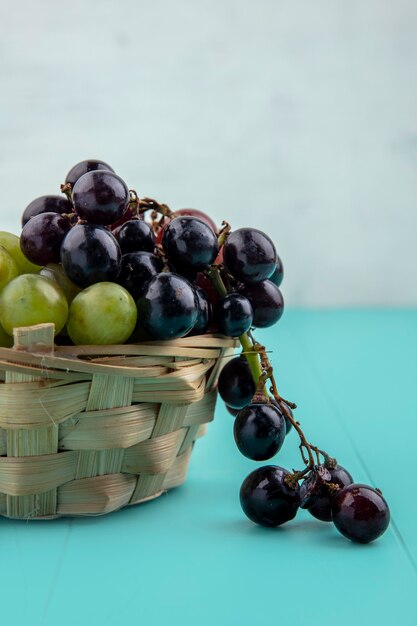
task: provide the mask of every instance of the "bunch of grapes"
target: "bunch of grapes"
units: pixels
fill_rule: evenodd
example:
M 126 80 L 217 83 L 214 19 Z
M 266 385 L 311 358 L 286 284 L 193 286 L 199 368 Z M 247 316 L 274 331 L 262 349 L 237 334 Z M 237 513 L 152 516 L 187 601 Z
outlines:
M 10 346 L 13 327 L 54 322 L 58 341 L 65 344 L 117 344 L 129 341 L 166 340 L 214 332 L 239 339 L 243 352 L 226 364 L 219 377 L 218 390 L 230 413 L 235 416 L 234 435 L 237 446 L 242 454 L 255 461 L 269 460 L 279 452 L 291 427 L 298 433 L 304 469 L 289 471 L 279 466 L 269 465 L 258 468 L 245 479 L 240 490 L 241 505 L 248 518 L 262 526 L 277 526 L 294 518 L 299 508 L 307 508 L 318 520 L 333 521 L 338 530 L 349 539 L 364 543 L 374 540 L 386 530 L 390 517 L 389 508 L 380 491 L 354 482 L 350 474 L 325 452 L 308 442 L 292 411 L 297 407 L 280 396 L 266 349 L 254 339 L 253 329 L 273 326 L 283 315 L 284 301 L 279 288 L 283 279 L 283 266 L 272 241 L 265 233 L 253 228 L 243 228 L 233 231 L 226 221 L 219 230 L 209 216 L 197 210 L 183 209 L 172 213 L 168 206 L 149 198 L 141 198 L 102 160 L 81 161 L 70 170 L 61 189 L 63 195 L 44 196 L 31 202 L 23 213 L 21 239 L 9 233 L 0 233 L 0 345 Z

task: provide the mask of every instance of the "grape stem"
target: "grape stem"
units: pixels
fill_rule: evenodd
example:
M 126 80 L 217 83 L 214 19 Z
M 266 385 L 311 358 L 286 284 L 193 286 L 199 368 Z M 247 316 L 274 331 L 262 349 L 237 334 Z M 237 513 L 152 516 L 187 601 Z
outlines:
M 268 369 L 271 385 L 270 390 L 285 416 L 296 431 L 300 439 L 300 447 L 301 455 L 306 466 L 305 470 L 295 471 L 291 474 L 285 479 L 291 484 L 295 484 L 309 472 L 313 468 L 315 464 L 312 447 L 308 442 L 298 421 L 294 420 L 285 402 L 279 394 L 272 367 L 270 364 Z M 265 352 L 263 354 L 264 359 L 269 362 L 268 358 Z M 304 451 L 307 453 L 308 459 L 305 456 Z
M 60 189 L 63 194 L 66 195 L 67 199 L 71 202 L 72 202 L 72 187 L 70 183 L 65 183 L 60 185 Z
M 146 197 L 141 199 L 137 198 L 135 201 L 137 206 L 138 213 L 143 213 L 149 210 L 151 210 L 161 214 L 164 217 L 171 217 L 172 213 L 171 209 L 166 204 L 162 204 L 151 198 Z
M 223 246 L 227 239 L 227 238 L 231 231 L 231 227 L 229 223 L 225 221 L 222 222 L 222 227 L 218 235 L 218 243 L 219 249 Z
M 335 467 L 336 461 L 323 451 L 309 443 L 298 421 L 293 418 L 289 408 L 297 408 L 295 404 L 284 399 L 279 394 L 272 367 L 265 348 L 255 340 L 251 331 L 239 337 L 243 352 L 248 362 L 252 376 L 257 386 L 257 393 L 262 393 L 270 401 L 269 394 L 265 383 L 268 379 L 271 384 L 269 392 L 273 395 L 281 410 L 298 434 L 300 441 L 299 447 L 302 459 L 306 466 L 303 470 L 295 470 L 285 478 L 288 485 L 295 489 L 299 481 L 311 471 L 315 464 L 313 451 L 316 455 L 317 463 L 320 464 L 320 455 L 324 457 L 326 467 Z M 219 266 L 213 265 L 208 272 L 208 276 L 220 297 L 226 297 L 228 292 L 222 278 Z M 220 233 L 219 240 L 225 230 L 227 238 L 230 227 L 227 223 L 225 227 Z

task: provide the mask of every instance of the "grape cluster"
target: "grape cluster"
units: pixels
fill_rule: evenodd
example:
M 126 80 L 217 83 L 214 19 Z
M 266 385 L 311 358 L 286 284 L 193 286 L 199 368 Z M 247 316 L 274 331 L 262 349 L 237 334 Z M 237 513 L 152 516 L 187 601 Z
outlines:
M 270 239 L 260 231 L 245 228 L 231 233 L 223 247 L 224 268 L 212 269 L 221 294 L 226 283 L 237 286 L 237 293 L 233 291 L 218 302 L 215 309 L 222 332 L 233 336 L 233 329 L 238 328 L 244 354 L 229 361 L 220 374 L 218 390 L 228 410 L 234 417 L 234 438 L 239 451 L 253 461 L 268 461 L 279 452 L 290 429 L 294 427 L 300 437 L 300 448 L 306 466 L 304 470 L 291 472 L 280 466 L 268 465 L 256 469 L 247 476 L 240 489 L 240 500 L 243 511 L 251 521 L 263 526 L 274 527 L 284 524 L 295 517 L 299 508 L 307 509 L 313 516 L 322 521 L 332 521 L 341 534 L 355 542 L 367 543 L 376 539 L 387 529 L 390 519 L 389 508 L 380 491 L 368 486 L 354 483 L 351 474 L 326 453 L 307 442 L 299 423 L 294 420 L 292 409 L 296 407 L 279 396 L 273 373 L 265 348 L 254 340 L 249 328 L 270 326 L 281 318 L 284 303 L 279 288 L 283 278 L 283 266 Z M 252 320 L 246 326 L 248 314 L 247 302 L 252 309 Z M 267 380 L 272 384 L 268 393 L 266 384 Z
M 15 236 L 19 255 L 27 265 L 19 271 L 6 249 L 0 248 L 0 323 L 7 346 L 14 326 L 48 322 L 56 324 L 57 341 L 63 343 L 86 344 L 114 344 L 146 338 L 165 340 L 206 333 L 214 325 L 212 303 L 208 293 L 198 284 L 197 277 L 207 270 L 217 258 L 219 251 L 216 226 L 208 216 L 197 210 L 185 209 L 172 213 L 169 208 L 149 199 L 141 201 L 107 163 L 97 160 L 79 162 L 70 170 L 61 189 L 65 195 L 43 196 L 32 201 L 23 212 L 20 240 Z
M 58 342 L 66 344 L 114 344 L 147 340 L 168 340 L 213 332 L 240 339 L 242 353 L 227 362 L 219 375 L 218 392 L 234 418 L 234 438 L 240 453 L 255 461 L 268 461 L 278 453 L 292 428 L 299 436 L 304 469 L 290 471 L 276 465 L 266 465 L 250 473 L 241 486 L 240 499 L 243 510 L 249 519 L 264 526 L 278 526 L 294 518 L 299 508 L 305 508 L 318 519 L 332 522 L 341 533 L 352 540 L 365 543 L 376 539 L 389 526 L 389 507 L 379 491 L 365 485 L 354 483 L 351 474 L 326 453 L 309 443 L 292 411 L 296 405 L 280 397 L 266 349 L 254 339 L 253 329 L 270 327 L 282 318 L 284 302 L 280 288 L 284 273 L 282 262 L 268 234 L 254 228 L 241 228 L 233 231 L 225 221 L 220 230 L 208 215 L 193 208 L 174 211 L 150 198 L 139 198 L 106 162 L 88 159 L 77 164 L 69 172 L 61 189 L 63 195 L 43 196 L 32 201 L 23 212 L 21 237 L 0 231 L 0 345 L 10 346 L 14 327 L 54 322 Z

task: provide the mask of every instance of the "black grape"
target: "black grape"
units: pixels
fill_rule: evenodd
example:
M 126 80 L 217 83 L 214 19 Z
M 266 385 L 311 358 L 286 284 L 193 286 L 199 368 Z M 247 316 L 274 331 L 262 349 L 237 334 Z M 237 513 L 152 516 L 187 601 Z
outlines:
M 273 404 L 267 403 L 253 403 L 239 411 L 234 424 L 234 436 L 236 444 L 240 452 L 245 456 L 253 460 L 259 461 L 271 459 L 281 448 L 285 439 L 286 431 L 285 421 L 282 414 Z
M 339 532 L 352 541 L 360 543 L 368 543 L 376 539 L 383 534 L 389 525 L 390 519 L 390 513 L 389 506 L 380 492 L 367 485 L 353 483 L 345 487 L 337 492 L 331 502 L 332 519 Z
M 42 196 L 34 200 L 27 206 L 22 215 L 21 222 L 23 227 L 33 217 L 42 213 L 51 212 L 62 214 L 71 214 L 73 211 L 73 207 L 71 202 L 67 198 L 62 195 L 48 195 L 46 196 Z
M 324 484 L 318 486 L 318 488 L 314 496 L 314 500 L 308 508 L 309 511 L 313 516 L 322 521 L 332 521 L 331 506 L 332 497 L 335 492 L 330 489 Z M 326 468 L 329 474 L 327 481 L 333 485 L 337 485 L 341 488 L 353 483 L 353 479 L 349 472 L 339 464 L 334 468 Z
M 143 219 L 133 219 L 124 223 L 115 233 L 123 254 L 138 251 L 142 251 L 153 252 L 155 247 L 155 236 L 150 226 Z
M 197 218 L 188 216 L 174 218 L 165 228 L 162 239 L 162 246 L 169 262 L 178 272 L 198 272 L 210 266 L 215 259 L 218 253 L 218 243 L 216 235 L 209 225 Z
M 287 485 L 284 478 L 291 473 L 282 467 L 269 465 L 256 469 L 247 476 L 240 489 L 240 502 L 244 512 L 250 520 L 262 526 L 273 527 L 280 525 L 294 518 L 298 510 L 300 501 L 300 494 L 298 486 L 294 489 Z
M 73 283 L 82 288 L 87 287 L 97 282 L 107 281 L 114 282 L 118 276 L 121 264 L 121 254 L 120 247 L 113 235 L 107 230 L 99 226 L 84 224 L 76 224 L 70 231 L 64 239 L 61 249 L 61 263 L 66 274 Z
M 225 266 L 235 278 L 245 283 L 256 283 L 264 280 L 270 277 L 274 271 L 277 257 L 275 248 L 271 239 L 264 232 L 251 228 L 241 228 L 230 233 L 223 247 L 223 258 Z
M 215 312 L 214 316 L 216 325 L 222 334 L 232 337 L 238 337 L 249 330 L 253 321 L 253 311 L 252 306 L 248 299 L 241 294 L 235 293 L 231 293 L 218 301 L 215 307 Z
M 73 206 L 78 216 L 82 219 L 92 224 L 107 225 L 113 224 L 122 217 L 129 205 L 130 197 L 129 190 L 125 182 L 118 176 L 112 172 L 104 170 L 94 170 L 83 175 L 75 184 L 72 195 Z
M 267 280 L 262 282 L 251 285 L 246 285 L 242 288 L 241 292 L 251 303 L 253 311 L 253 327 L 264 328 L 269 327 L 276 323 L 282 316 L 284 309 L 284 302 L 282 293 L 271 281 Z
M 168 272 L 164 272 L 152 278 L 144 295 L 137 301 L 138 315 L 138 324 L 143 326 L 155 339 L 173 339 L 182 337 L 188 333 L 195 324 L 197 317 L 197 297 L 191 284 L 184 278 L 176 274 Z
M 219 394 L 225 404 L 234 409 L 241 409 L 250 403 L 254 395 L 256 388 L 248 363 L 245 357 L 235 357 L 224 366 L 220 374 L 218 382 L 218 388 Z
M 163 270 L 163 263 L 157 256 L 149 252 L 143 251 L 126 253 L 122 256 L 120 273 L 118 277 L 117 282 L 128 290 L 135 300 L 142 296 L 145 292 L 151 279 Z
M 114 172 L 114 170 L 106 163 L 102 161 L 98 160 L 86 160 L 80 162 L 71 168 L 66 177 L 65 182 L 69 184 L 73 187 L 79 178 L 88 172 L 98 170 L 104 170 Z
M 31 262 L 40 265 L 46 265 L 50 263 L 58 263 L 60 259 L 60 251 L 62 243 L 64 239 L 71 227 L 70 220 L 66 217 L 54 212 L 41 213 L 33 217 L 27 222 L 23 228 L 20 239 L 20 246 L 23 253 Z

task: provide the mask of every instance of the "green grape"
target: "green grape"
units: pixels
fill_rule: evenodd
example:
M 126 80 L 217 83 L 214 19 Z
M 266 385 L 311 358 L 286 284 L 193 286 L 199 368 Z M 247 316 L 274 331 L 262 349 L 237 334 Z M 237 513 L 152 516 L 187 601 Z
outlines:
M 6 333 L 2 326 L 0 324 L 0 347 L 5 347 L 10 348 L 12 347 L 14 342 L 12 337 Z
M 18 270 L 16 264 L 11 256 L 4 247 L 0 246 L 0 291 L 12 280 L 18 276 Z
M 60 264 L 50 263 L 40 270 L 40 275 L 44 276 L 49 279 L 55 282 L 60 286 L 64 293 L 68 301 L 68 304 L 70 304 L 76 295 L 82 290 L 74 284 L 66 275 L 61 265 Z
M 55 323 L 55 333 L 57 333 L 65 326 L 68 313 L 68 304 L 62 289 L 54 282 L 42 276 L 34 274 L 23 274 L 12 280 L 3 290 L 0 296 L 0 322 L 7 334 L 13 335 L 13 328 L 28 326 L 44 323 Z
M 112 282 L 99 282 L 85 289 L 75 297 L 70 306 L 67 324 L 67 329 L 70 339 L 77 345 L 99 345 L 124 343 L 130 336 L 135 328 L 137 317 L 136 305 L 132 297 L 126 289 Z
M 27 259 L 21 250 L 20 245 L 20 238 L 14 234 L 4 231 L 0 231 L 0 245 L 4 247 L 13 259 L 17 267 L 19 274 L 32 273 L 37 273 L 42 267 L 34 264 Z

